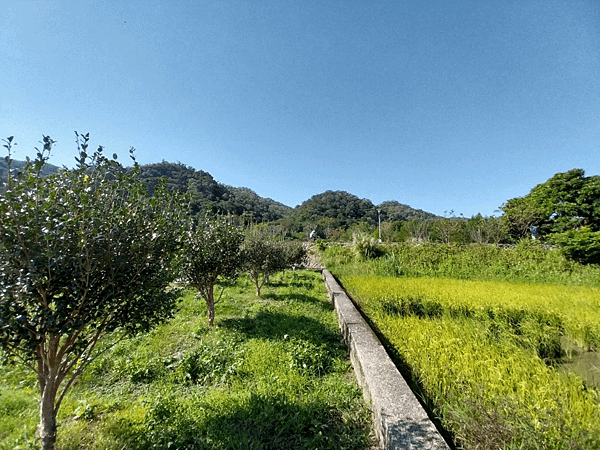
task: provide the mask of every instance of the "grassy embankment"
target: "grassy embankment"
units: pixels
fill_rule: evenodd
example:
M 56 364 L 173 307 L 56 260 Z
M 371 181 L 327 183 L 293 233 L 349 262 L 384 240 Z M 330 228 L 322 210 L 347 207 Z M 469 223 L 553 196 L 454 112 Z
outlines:
M 555 251 L 548 251 L 529 244 L 523 244 L 514 249 L 498 249 L 493 247 L 403 246 L 388 250 L 387 254 L 376 260 L 358 261 L 348 249 L 327 249 L 324 261 L 337 276 L 393 349 L 398 361 L 454 436 L 458 446 L 469 449 L 589 449 L 600 448 L 600 395 L 598 389 L 578 375 L 562 368 L 566 339 L 589 349 L 599 349 L 600 342 L 600 269 L 572 264 Z
M 369 411 L 355 382 L 333 310 L 326 297 L 319 273 L 300 271 L 275 276 L 260 298 L 256 298 L 251 282 L 245 277 L 226 287 L 221 302 L 217 303 L 215 329 L 206 327 L 206 308 L 203 299 L 195 299 L 192 292 L 184 291 L 179 311 L 173 319 L 150 333 L 122 343 L 105 354 L 88 369 L 69 393 L 59 412 L 58 449 L 200 449 L 369 448 L 372 443 Z M 17 366 L 0 366 L 0 449 L 31 448 L 38 416 L 36 377 Z

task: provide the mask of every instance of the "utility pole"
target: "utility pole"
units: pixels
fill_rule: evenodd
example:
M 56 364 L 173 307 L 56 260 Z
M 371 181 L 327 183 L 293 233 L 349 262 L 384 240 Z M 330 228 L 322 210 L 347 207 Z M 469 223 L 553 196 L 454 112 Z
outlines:
M 379 239 L 379 243 L 383 242 L 382 241 L 381 236 L 381 225 L 380 214 L 381 210 L 379 209 L 377 210 L 378 214 L 378 221 Z

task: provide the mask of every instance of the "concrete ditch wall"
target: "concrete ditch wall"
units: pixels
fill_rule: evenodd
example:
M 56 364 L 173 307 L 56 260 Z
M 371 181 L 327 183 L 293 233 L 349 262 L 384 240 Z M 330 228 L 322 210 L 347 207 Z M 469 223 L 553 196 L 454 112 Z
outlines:
M 382 344 L 358 311 L 350 299 L 328 270 L 324 268 L 322 272 L 328 294 L 337 312 L 340 328 L 350 351 L 350 357 L 359 383 L 365 396 L 371 405 L 375 432 L 383 449 L 404 449 L 449 450 L 449 447 L 432 422 L 399 371 L 389 357 Z

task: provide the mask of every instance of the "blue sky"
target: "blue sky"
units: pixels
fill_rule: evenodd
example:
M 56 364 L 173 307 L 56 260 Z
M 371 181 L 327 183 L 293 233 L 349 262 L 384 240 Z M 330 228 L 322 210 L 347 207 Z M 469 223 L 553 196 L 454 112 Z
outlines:
M 50 163 L 73 166 L 76 149 L 74 131 L 90 133 L 92 147 L 103 145 L 110 156 L 115 152 L 127 163 L 129 147 L 136 147 L 139 163 L 179 162 L 210 173 L 220 183 L 244 187 L 293 207 L 326 190 L 343 190 L 378 204 L 389 199 L 437 214 L 496 215 L 498 207 L 511 198 L 524 195 L 556 173 L 582 167 L 588 175 L 600 175 L 600 0 L 380 1 L 203 0 L 173 1 L 0 0 L 0 137 L 16 136 L 16 160 L 31 154 L 45 133 L 57 141 Z

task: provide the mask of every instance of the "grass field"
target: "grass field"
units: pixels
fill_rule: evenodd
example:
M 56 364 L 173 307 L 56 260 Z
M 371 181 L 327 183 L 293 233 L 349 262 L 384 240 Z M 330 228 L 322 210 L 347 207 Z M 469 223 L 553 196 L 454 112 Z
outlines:
M 600 392 L 576 374 L 557 370 L 562 351 L 561 340 L 565 337 L 595 350 L 600 342 L 600 289 L 589 287 L 544 285 L 428 278 L 341 277 L 343 284 L 387 341 L 448 429 L 453 433 L 459 446 L 468 449 L 600 449 Z
M 600 310 L 600 266 L 582 265 L 568 259 L 557 249 L 548 248 L 536 241 L 525 240 L 512 247 L 481 245 L 402 244 L 376 247 L 371 249 L 332 246 L 321 252 L 324 264 L 342 283 L 378 331 L 401 370 L 454 438 L 457 447 L 467 449 L 600 449 Z
M 373 445 L 369 411 L 356 384 L 333 310 L 326 297 L 320 275 L 314 272 L 300 271 L 275 276 L 260 298 L 256 297 L 251 282 L 245 278 L 226 286 L 221 302 L 217 304 L 215 328 L 206 327 L 206 306 L 192 291 L 184 291 L 179 310 L 175 318 L 150 333 L 122 343 L 108 351 L 89 368 L 70 392 L 59 413 L 58 449 L 75 449 L 293 449 L 314 448 L 367 449 Z M 36 378 L 18 366 L 0 365 L 0 450 L 35 448 L 35 429 L 38 419 Z

